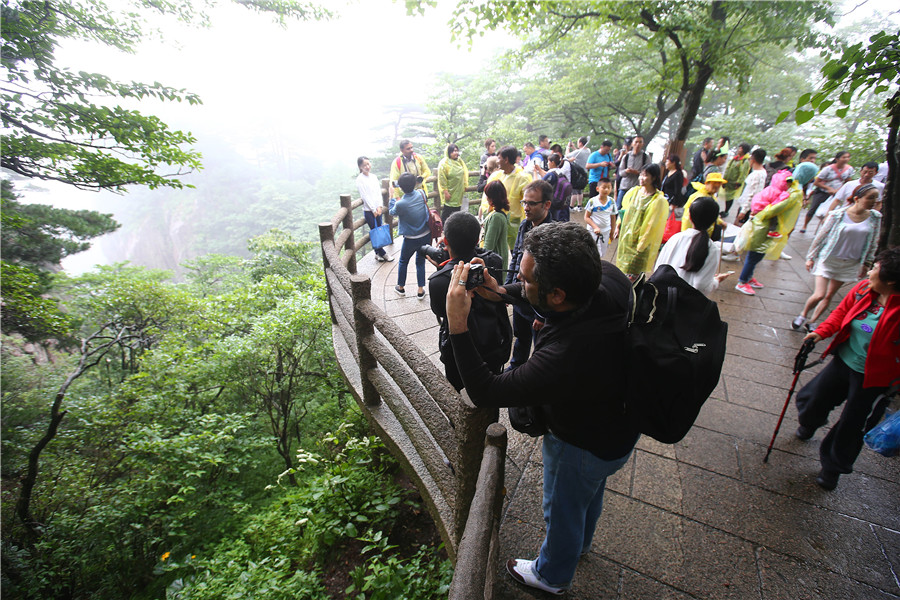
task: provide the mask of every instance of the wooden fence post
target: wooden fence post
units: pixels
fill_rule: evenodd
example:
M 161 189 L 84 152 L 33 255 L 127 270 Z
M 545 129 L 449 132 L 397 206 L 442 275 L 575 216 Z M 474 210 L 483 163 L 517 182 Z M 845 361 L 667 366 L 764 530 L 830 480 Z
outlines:
M 343 193 L 340 197 L 340 203 L 341 207 L 346 209 L 342 224 L 345 231 L 351 231 L 345 243 L 345 251 L 350 251 L 350 256 L 347 263 L 347 270 L 354 275 L 357 271 L 355 247 L 355 237 L 353 229 L 353 216 L 351 195 Z
M 377 368 L 377 361 L 363 342 L 364 338 L 374 333 L 374 324 L 366 318 L 358 308 L 360 302 L 371 300 L 371 279 L 366 275 L 354 273 L 351 277 L 351 294 L 354 311 L 354 331 L 359 359 L 359 365 L 361 378 L 363 402 L 368 406 L 378 406 L 381 401 L 380 397 L 374 385 L 368 377 L 369 370 Z

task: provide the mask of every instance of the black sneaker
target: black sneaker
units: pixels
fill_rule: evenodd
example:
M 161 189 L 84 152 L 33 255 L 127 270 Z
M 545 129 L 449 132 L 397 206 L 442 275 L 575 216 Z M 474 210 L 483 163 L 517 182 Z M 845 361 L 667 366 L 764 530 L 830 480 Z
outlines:
M 802 425 L 800 425 L 796 431 L 795 435 L 798 439 L 806 441 L 812 438 L 816 430 L 812 428 L 808 428 Z
M 837 487 L 840 474 L 836 472 L 829 471 L 822 469 L 816 477 L 816 482 L 819 486 L 828 491 L 832 491 Z

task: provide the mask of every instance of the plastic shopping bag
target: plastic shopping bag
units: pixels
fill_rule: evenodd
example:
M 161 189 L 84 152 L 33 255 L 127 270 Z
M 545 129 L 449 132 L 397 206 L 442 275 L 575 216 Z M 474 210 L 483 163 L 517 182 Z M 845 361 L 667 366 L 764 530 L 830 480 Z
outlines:
M 900 450 L 900 411 L 897 411 L 884 419 L 867 433 L 864 438 L 866 444 L 873 450 L 885 456 L 896 456 Z

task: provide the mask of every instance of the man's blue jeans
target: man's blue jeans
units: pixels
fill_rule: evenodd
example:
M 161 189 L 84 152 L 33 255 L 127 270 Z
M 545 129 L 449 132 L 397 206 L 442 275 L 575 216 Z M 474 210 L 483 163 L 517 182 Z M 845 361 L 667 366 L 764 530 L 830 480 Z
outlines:
M 534 330 L 533 325 L 535 318 L 535 313 L 529 308 L 521 308 L 518 306 L 514 306 L 512 320 L 512 326 L 515 339 L 511 357 L 509 362 L 510 368 L 521 366 L 527 361 L 531 353 L 532 345 L 536 338 L 537 332 Z
M 543 436 L 543 506 L 546 534 L 535 566 L 536 574 L 550 586 L 568 588 L 572 582 L 580 556 L 590 548 L 596 525 L 602 511 L 603 497 L 607 478 L 618 470 L 627 462 L 631 452 L 618 459 L 610 461 L 602 460 L 590 452 L 567 443 L 548 433 Z
M 616 199 L 617 209 L 621 210 L 624 197 L 628 190 L 624 190 L 620 189 L 617 193 Z

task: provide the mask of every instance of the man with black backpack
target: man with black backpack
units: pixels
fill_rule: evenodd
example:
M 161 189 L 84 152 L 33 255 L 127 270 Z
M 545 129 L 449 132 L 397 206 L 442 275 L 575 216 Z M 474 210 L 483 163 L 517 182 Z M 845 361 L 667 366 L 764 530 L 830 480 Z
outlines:
M 447 296 L 447 321 L 453 353 L 468 394 L 477 407 L 534 407 L 546 425 L 543 437 L 543 500 L 546 534 L 536 560 L 516 558 L 507 561 L 507 570 L 518 583 L 559 595 L 570 587 L 581 555 L 589 551 L 600 514 L 606 480 L 626 463 L 640 434 L 626 418 L 623 410 L 627 383 L 622 376 L 605 377 L 599 384 L 596 370 L 585 366 L 624 355 L 630 281 L 614 266 L 600 259 L 596 246 L 583 224 L 553 222 L 534 228 L 525 236 L 518 284 L 508 281 L 503 287 L 486 275 L 484 285 L 469 293 L 465 283 L 471 275 L 469 266 L 455 266 Z M 534 354 L 518 368 L 496 375 L 480 356 L 468 325 L 470 308 L 475 299 L 500 299 L 504 293 L 503 299 L 538 311 L 547 320 L 537 336 Z
M 651 158 L 643 149 L 644 140 L 641 135 L 637 135 L 632 138 L 632 149 L 621 158 L 618 169 L 618 173 L 621 179 L 618 189 L 616 200 L 617 208 L 621 210 L 624 196 L 627 191 L 638 184 L 638 176 L 643 167 L 651 163 Z
M 468 213 L 458 212 L 450 215 L 444 224 L 443 243 L 450 258 L 438 265 L 438 270 L 429 277 L 429 292 L 432 311 L 439 321 L 439 351 L 448 381 L 458 390 L 463 389 L 463 382 L 458 372 L 449 339 L 446 316 L 446 297 L 454 265 L 460 261 L 469 262 L 474 257 L 481 259 L 494 279 L 499 279 L 503 267 L 501 258 L 496 253 L 477 247 L 480 236 L 480 225 L 476 217 Z M 468 320 L 468 326 L 479 354 L 493 373 L 500 373 L 511 353 L 512 332 L 505 304 L 486 300 L 482 298 L 474 298 Z

